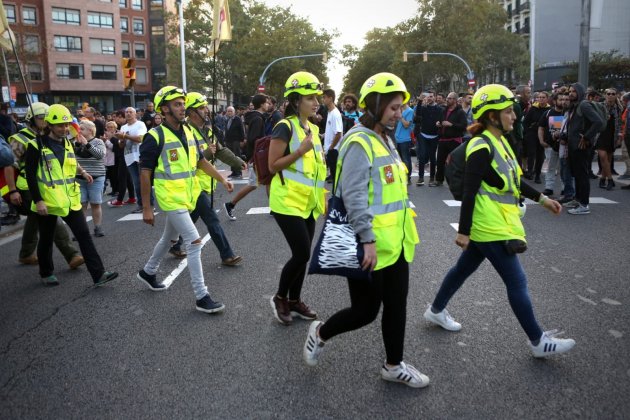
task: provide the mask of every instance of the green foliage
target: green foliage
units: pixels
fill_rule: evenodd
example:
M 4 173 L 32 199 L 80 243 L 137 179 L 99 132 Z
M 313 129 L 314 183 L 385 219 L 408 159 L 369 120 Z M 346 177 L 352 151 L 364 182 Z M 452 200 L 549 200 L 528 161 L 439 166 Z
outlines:
M 626 57 L 622 55 L 616 50 L 612 50 L 608 52 L 596 52 L 592 54 L 589 63 L 589 85 L 598 90 L 602 90 L 611 87 L 617 88 L 630 85 L 630 57 Z M 570 70 L 563 77 L 564 83 L 571 83 L 578 80 L 578 64 L 575 63 L 570 66 Z
M 466 68 L 459 60 L 451 57 L 429 56 L 428 62 L 422 62 L 422 56 L 410 55 L 407 63 L 403 62 L 403 52 L 446 52 L 456 54 L 463 58 L 477 75 L 478 80 L 485 75 L 494 79 L 503 69 L 515 70 L 516 75 L 526 74 L 528 59 L 525 41 L 518 35 L 510 33 L 503 28 L 508 18 L 503 8 L 494 0 L 418 0 L 418 12 L 408 20 L 392 28 L 373 30 L 368 34 L 366 45 L 359 51 L 347 47 L 342 50 L 343 62 L 351 66 L 345 81 L 344 91 L 358 91 L 363 81 L 371 75 L 379 71 L 391 71 L 403 78 L 409 90 L 417 94 L 421 88 L 431 87 L 437 90 L 446 92 L 451 89 L 462 91 L 467 89 Z

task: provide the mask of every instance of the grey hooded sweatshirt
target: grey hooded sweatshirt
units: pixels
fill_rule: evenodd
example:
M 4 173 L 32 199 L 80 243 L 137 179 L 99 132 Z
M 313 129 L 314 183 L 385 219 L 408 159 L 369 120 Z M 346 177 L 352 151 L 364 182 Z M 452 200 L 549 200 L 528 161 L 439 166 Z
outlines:
M 567 131 L 569 150 L 577 150 L 581 135 L 590 143 L 591 147 L 594 145 L 597 135 L 606 123 L 602 119 L 589 101 L 585 100 L 585 89 L 583 85 L 579 83 L 575 83 L 571 86 L 577 91 L 577 101 L 572 102 L 569 112 L 569 117 L 567 121 Z

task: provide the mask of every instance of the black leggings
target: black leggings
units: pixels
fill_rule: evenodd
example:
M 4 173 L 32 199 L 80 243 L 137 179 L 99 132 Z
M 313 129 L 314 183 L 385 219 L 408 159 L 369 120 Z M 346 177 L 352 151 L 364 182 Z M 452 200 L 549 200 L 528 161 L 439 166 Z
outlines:
M 131 199 L 135 198 L 135 192 L 134 187 L 131 176 L 127 167 L 124 161 L 119 163 L 118 170 L 118 194 L 117 201 L 124 201 L 125 193 L 127 190 L 128 194 L 128 198 Z
M 406 321 L 406 312 L 409 278 L 409 267 L 402 253 L 397 262 L 392 265 L 373 272 L 371 281 L 348 278 L 351 306 L 336 313 L 321 326 L 319 332 L 321 339 L 327 340 L 339 334 L 358 329 L 369 324 L 376 319 L 382 302 L 383 303 L 382 332 L 388 364 L 397 365 L 403 360 L 404 341 Z
M 291 300 L 299 300 L 308 262 L 310 258 L 312 240 L 314 236 L 315 220 L 312 214 L 306 219 L 298 216 L 293 216 L 281 214 L 273 212 L 273 215 L 284 235 L 290 247 L 292 255 L 283 268 L 281 274 L 277 295 L 284 298 L 288 297 Z

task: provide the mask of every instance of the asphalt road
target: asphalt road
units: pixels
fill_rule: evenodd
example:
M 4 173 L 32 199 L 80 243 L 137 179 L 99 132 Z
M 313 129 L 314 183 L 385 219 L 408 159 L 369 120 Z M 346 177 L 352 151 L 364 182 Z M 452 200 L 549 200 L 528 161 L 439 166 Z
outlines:
M 217 250 L 209 240 L 202 253 L 204 272 L 211 295 L 227 305 L 224 314 L 208 315 L 194 310 L 194 299 L 186 269 L 165 293 L 152 293 L 133 278 L 143 266 L 162 232 L 164 218 L 158 214 L 155 228 L 138 221 L 118 221 L 132 209 L 104 209 L 105 238 L 94 238 L 107 268 L 120 272 L 120 278 L 106 287 L 94 289 L 85 268 L 70 272 L 57 250 L 54 258 L 61 285 L 49 289 L 40 284 L 37 268 L 16 263 L 20 239 L 0 241 L 0 418 L 519 418 L 628 418 L 630 387 L 630 287 L 630 191 L 598 189 L 594 180 L 592 197 L 602 197 L 614 203 L 592 205 L 592 215 L 554 217 L 537 205 L 530 205 L 524 221 L 530 248 L 520 259 L 526 271 L 537 318 L 545 330 L 559 328 L 578 342 L 572 352 L 545 361 L 532 358 L 526 339 L 510 309 L 502 281 L 486 261 L 448 305 L 450 313 L 464 325 L 459 334 L 427 325 L 422 316 L 443 278 L 460 253 L 454 242 L 459 210 L 444 203 L 451 198 L 447 188 L 410 187 L 410 197 L 418 213 L 417 224 L 421 239 L 411 268 L 405 358 L 432 379 L 429 388 L 419 390 L 381 381 L 379 372 L 384 356 L 379 320 L 364 328 L 332 339 L 327 344 L 316 368 L 308 368 L 300 358 L 309 323 L 297 320 L 288 328 L 273 319 L 268 299 L 276 291 L 279 273 L 290 252 L 273 218 L 267 214 L 245 214 L 249 209 L 267 206 L 265 192 L 260 188 L 237 205 L 237 221 L 229 221 L 223 211 L 219 216 L 232 247 L 245 259 L 241 267 L 221 267 Z M 350 302 L 343 278 L 310 275 L 305 281 L 303 298 L 324 320 Z M 159 272 L 163 279 L 176 269 L 180 261 L 167 256 Z M 227 198 L 223 190 L 215 197 L 218 205 Z M 201 222 L 197 223 L 201 235 L 208 233 Z

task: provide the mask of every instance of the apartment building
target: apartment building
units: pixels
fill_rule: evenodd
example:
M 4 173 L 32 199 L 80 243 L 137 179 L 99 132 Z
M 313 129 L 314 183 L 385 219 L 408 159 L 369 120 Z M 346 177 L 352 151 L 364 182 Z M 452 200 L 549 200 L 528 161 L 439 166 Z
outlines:
M 136 59 L 135 101 L 141 103 L 151 98 L 152 82 L 149 24 L 149 0 L 28 0 L 12 1 L 8 0 L 3 2 L 9 23 L 17 38 L 20 63 L 26 74 L 28 90 L 40 100 L 49 103 L 61 103 L 73 109 L 86 102 L 104 112 L 108 112 L 130 104 L 130 93 L 123 90 L 121 57 L 132 57 Z M 17 86 L 17 106 L 26 106 L 25 90 L 19 77 L 13 54 L 6 53 L 9 64 L 11 84 Z M 0 75 L 5 86 L 7 78 Z

